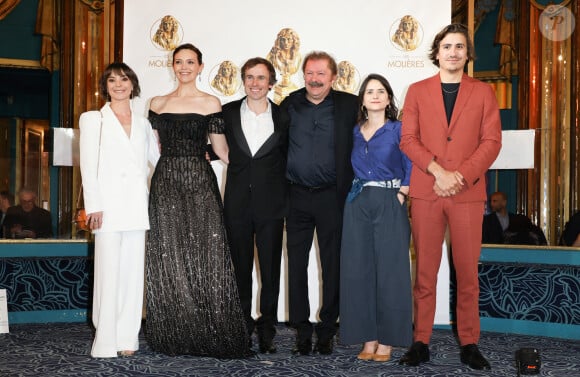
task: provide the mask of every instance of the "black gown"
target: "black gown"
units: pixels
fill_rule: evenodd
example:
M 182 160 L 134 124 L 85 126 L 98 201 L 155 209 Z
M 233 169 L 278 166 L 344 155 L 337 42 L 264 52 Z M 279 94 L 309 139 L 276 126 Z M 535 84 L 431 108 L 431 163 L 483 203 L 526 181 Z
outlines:
M 151 229 L 148 236 L 146 258 L 147 286 L 147 313 L 145 331 L 148 343 L 153 350 L 170 355 L 186 354 L 224 358 L 238 358 L 250 355 L 249 341 L 241 308 L 223 220 L 223 206 L 214 171 L 205 157 L 208 133 L 223 133 L 224 127 L 221 113 L 205 115 L 191 114 L 157 114 L 150 111 L 149 118 L 153 127 L 158 133 L 161 145 L 161 156 L 151 181 L 149 212 Z

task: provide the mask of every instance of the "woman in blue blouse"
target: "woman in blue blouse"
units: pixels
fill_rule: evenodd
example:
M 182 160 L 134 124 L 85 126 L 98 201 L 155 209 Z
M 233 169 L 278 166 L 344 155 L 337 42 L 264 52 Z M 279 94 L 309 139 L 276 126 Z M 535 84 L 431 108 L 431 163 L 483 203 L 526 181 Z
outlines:
M 342 343 L 349 344 L 364 343 L 358 358 L 362 360 L 389 361 L 392 346 L 405 346 L 412 341 L 412 308 L 409 252 L 410 230 L 406 202 L 412 162 L 400 151 L 401 122 L 396 119 L 398 111 L 390 84 L 382 75 L 371 74 L 362 82 L 359 94 L 360 107 L 358 124 L 354 128 L 351 161 L 355 175 L 352 187 L 345 203 L 341 252 L 340 297 L 340 338 Z

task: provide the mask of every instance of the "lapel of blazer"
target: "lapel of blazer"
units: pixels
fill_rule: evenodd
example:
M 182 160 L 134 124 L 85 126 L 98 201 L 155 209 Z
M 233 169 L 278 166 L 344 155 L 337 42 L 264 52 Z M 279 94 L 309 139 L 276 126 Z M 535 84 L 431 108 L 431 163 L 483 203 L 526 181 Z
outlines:
M 259 158 L 264 155 L 271 151 L 278 143 L 280 136 L 281 138 L 280 132 L 279 115 L 278 117 L 279 108 L 274 104 L 270 100 L 271 111 L 272 117 L 274 124 L 274 131 L 266 141 L 261 146 L 253 157 L 255 158 Z
M 427 101 L 430 101 L 432 107 L 434 111 L 433 119 L 438 121 L 440 127 L 444 128 L 446 130 L 450 129 L 449 128 L 446 115 L 445 108 L 441 86 L 441 82 L 439 74 L 435 74 L 428 83 L 428 97 Z
M 137 134 L 139 131 L 139 127 L 136 122 L 134 113 L 132 113 L 131 120 L 131 138 L 127 135 L 119 121 L 110 107 L 109 105 L 101 109 L 102 123 L 102 128 L 101 133 L 108 129 L 108 131 L 122 149 L 130 150 L 130 156 L 134 157 L 136 156 L 134 142 L 140 140 Z
M 237 102 L 235 106 L 232 106 L 230 117 L 231 115 L 231 120 L 232 134 L 235 141 L 246 155 L 251 156 L 251 152 L 248 144 L 242 129 L 241 120 L 241 116 L 240 112 L 242 103 L 245 97 Z
M 450 124 L 448 129 L 453 130 L 454 126 L 455 127 L 460 116 L 462 112 L 466 106 L 472 94 L 473 88 L 473 83 L 471 79 L 465 74 L 464 74 L 461 81 L 460 86 L 455 105 L 454 106 Z

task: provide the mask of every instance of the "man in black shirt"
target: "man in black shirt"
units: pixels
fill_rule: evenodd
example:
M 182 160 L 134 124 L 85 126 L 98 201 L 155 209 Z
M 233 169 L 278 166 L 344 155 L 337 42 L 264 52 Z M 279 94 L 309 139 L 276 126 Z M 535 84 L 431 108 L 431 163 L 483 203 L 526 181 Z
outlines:
M 320 310 L 320 321 L 316 326 L 317 341 L 313 351 L 329 355 L 333 350 L 333 343 L 339 311 L 339 264 L 343 206 L 353 178 L 350 156 L 352 148 L 352 135 L 358 109 L 358 98 L 351 94 L 333 90 L 332 85 L 337 76 L 337 64 L 331 56 L 324 52 L 312 52 L 305 57 L 302 65 L 305 87 L 290 94 L 281 104 L 281 115 L 289 134 L 289 145 L 286 175 L 290 183 L 290 208 L 286 226 L 287 236 L 289 294 L 289 322 L 297 331 L 296 347 L 291 351 L 295 354 L 308 355 L 312 350 L 313 327 L 309 320 L 310 314 L 307 267 L 315 229 L 316 228 L 322 274 L 322 306 Z

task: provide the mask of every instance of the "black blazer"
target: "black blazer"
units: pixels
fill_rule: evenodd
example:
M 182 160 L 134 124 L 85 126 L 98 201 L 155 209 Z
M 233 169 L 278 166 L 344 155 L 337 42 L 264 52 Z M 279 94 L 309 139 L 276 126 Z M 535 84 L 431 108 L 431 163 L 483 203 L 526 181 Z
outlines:
M 222 109 L 225 126 L 225 134 L 229 149 L 229 163 L 227 171 L 224 199 L 224 213 L 230 219 L 234 219 L 251 207 L 255 220 L 279 219 L 285 217 L 288 205 L 287 198 L 287 181 L 285 177 L 287 152 L 287 135 L 280 122 L 280 114 L 279 107 L 271 101 L 272 114 L 274 125 L 274 132 L 253 156 L 252 155 L 242 129 L 240 110 L 243 99 L 227 103 Z
M 338 200 L 338 204 L 342 211 L 346 197 L 351 187 L 354 175 L 351 163 L 351 155 L 353 144 L 353 129 L 357 121 L 358 111 L 358 97 L 352 94 L 340 91 L 331 90 L 330 94 L 332 97 L 334 105 L 335 143 L 335 157 L 337 184 Z M 306 89 L 303 88 L 291 93 L 280 105 L 282 121 L 285 129 L 289 129 L 290 125 L 290 120 L 288 114 L 288 106 L 295 100 L 295 96 L 300 92 L 304 93 Z
M 492 213 L 485 215 L 483 219 L 482 230 L 482 243 L 487 244 L 514 244 L 537 245 L 546 245 L 547 241 L 543 232 L 539 227 L 532 223 L 530 219 L 526 215 L 509 213 L 508 211 L 509 221 L 508 227 L 504 232 L 496 214 Z

